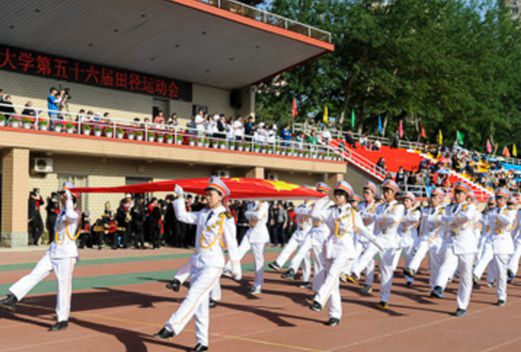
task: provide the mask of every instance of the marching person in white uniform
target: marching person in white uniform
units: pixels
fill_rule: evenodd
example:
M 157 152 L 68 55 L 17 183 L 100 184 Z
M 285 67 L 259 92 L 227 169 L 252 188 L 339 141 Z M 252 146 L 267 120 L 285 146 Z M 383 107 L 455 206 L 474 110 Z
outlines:
M 516 227 L 515 223 L 517 212 L 513 209 L 507 208 L 507 202 L 510 197 L 510 193 L 508 189 L 504 188 L 498 188 L 495 193 L 497 206 L 497 210 L 488 214 L 488 221 L 490 228 L 490 232 L 486 240 L 481 257 L 475 267 L 473 273 L 474 282 L 478 284 L 483 273 L 488 264 L 493 260 L 496 266 L 497 296 L 497 305 L 502 306 L 506 305 L 507 293 L 507 269 L 510 256 L 514 251 L 514 246 L 511 233 Z
M 324 244 L 330 233 L 329 227 L 325 224 L 319 211 L 315 208 L 316 201 L 313 205 L 314 211 L 310 213 L 312 225 L 311 229 L 308 233 L 303 243 L 296 254 L 291 261 L 288 271 L 282 275 L 282 278 L 293 280 L 298 269 L 301 263 L 311 250 L 313 255 L 314 263 L 313 269 L 314 277 L 312 288 L 316 293 L 324 281 L 325 275 L 323 261 L 324 263 L 323 252 Z M 315 188 L 326 196 L 330 193 L 331 189 L 328 185 L 320 181 Z M 327 212 L 329 207 L 335 205 L 330 201 L 326 201 L 324 200 L 318 204 L 322 207 L 322 211 Z M 322 199 L 329 199 L 327 196 Z
M 269 202 L 259 201 L 250 204 L 248 209 L 245 215 L 249 222 L 250 226 L 243 239 L 239 247 L 238 252 L 239 259 L 240 261 L 251 248 L 254 256 L 254 262 L 255 280 L 253 285 L 250 289 L 250 293 L 256 295 L 261 294 L 261 289 L 264 279 L 264 250 L 266 243 L 268 243 L 270 239 L 267 227 L 269 208 Z M 232 262 L 230 259 L 225 266 L 224 275 L 230 277 L 232 276 Z M 239 280 L 242 275 L 241 273 Z
M 405 257 L 405 267 L 409 266 L 414 255 L 419 240 L 418 235 L 418 228 L 421 216 L 421 212 L 416 205 L 416 197 L 411 193 L 409 192 L 404 195 L 404 216 L 398 229 L 398 232 L 400 236 L 401 246 L 401 251 Z M 414 279 L 408 276 L 406 278 L 406 285 L 411 286 Z M 394 270 L 396 270 L 400 256 L 397 256 L 394 266 Z
M 295 209 L 297 228 L 284 248 L 275 261 L 269 263 L 269 267 L 274 270 L 280 271 L 292 253 L 297 252 L 304 242 L 308 233 L 312 227 L 310 214 L 312 209 L 305 203 L 302 203 Z M 303 281 L 305 285 L 310 287 L 309 281 L 311 272 L 311 267 L 309 251 L 304 257 L 301 264 L 303 271 Z
M 342 314 L 342 306 L 340 292 L 340 283 L 339 276 L 349 260 L 353 260 L 356 254 L 355 243 L 355 235 L 362 236 L 366 236 L 379 248 L 380 244 L 374 235 L 368 232 L 359 213 L 355 211 L 349 203 L 349 199 L 352 197 L 353 193 L 352 187 L 345 181 L 339 181 L 334 189 L 335 206 L 328 207 L 327 211 L 324 211 L 324 206 L 329 200 L 325 197 L 315 203 L 312 212 L 312 217 L 316 219 L 321 219 L 329 228 L 331 233 L 326 242 L 324 250 L 325 269 L 327 274 L 325 281 L 318 291 L 310 308 L 315 311 L 321 311 L 326 302 L 329 303 L 329 319 L 326 325 L 331 326 L 335 326 L 339 324 Z
M 420 227 L 420 239 L 415 253 L 408 266 L 404 270 L 404 274 L 413 279 L 427 253 L 429 254 L 430 281 L 429 279 L 431 291 L 435 288 L 439 268 L 442 261 L 442 256 L 441 249 L 443 241 L 444 227 L 442 223 L 442 217 L 445 213 L 445 207 L 442 203 L 446 195 L 442 188 L 435 188 L 431 194 L 429 207 L 423 209 Z
M 76 242 L 79 232 L 78 233 L 79 222 L 81 218 L 74 205 L 75 199 L 70 190 L 73 186 L 69 183 L 65 183 L 62 191 L 59 192 L 62 209 L 56 221 L 54 229 L 54 240 L 49 248 L 30 274 L 26 275 L 10 287 L 7 297 L 0 302 L 0 307 L 11 311 L 15 310 L 17 302 L 21 301 L 30 291 L 35 286 L 52 272 L 56 275 L 58 286 L 57 303 L 56 307 L 57 321 L 49 330 L 54 331 L 62 330 L 67 328 L 71 308 L 72 280 L 74 267 L 79 258 Z
M 191 284 L 187 295 L 176 312 L 169 319 L 164 326 L 155 336 L 162 339 L 167 339 L 180 334 L 192 317 L 195 317 L 195 331 L 197 344 L 192 351 L 197 352 L 208 350 L 209 336 L 209 293 L 218 282 L 225 264 L 224 251 L 227 247 L 232 264 L 232 271 L 236 277 L 240 276 L 240 272 L 236 236 L 236 228 L 233 217 L 226 210 L 222 203 L 223 199 L 230 195 L 230 190 L 218 177 L 211 177 L 205 194 L 209 207 L 197 212 L 187 212 L 182 188 L 177 184 L 174 191 L 178 197 L 174 202 L 175 213 L 178 220 L 190 224 L 197 224 L 195 251 L 191 259 Z
M 474 229 L 474 224 L 476 216 L 476 205 L 467 201 L 468 196 L 471 191 L 468 185 L 457 181 L 454 188 L 454 200 L 455 204 L 442 216 L 442 220 L 446 225 L 446 231 L 442 250 L 443 256 L 443 260 L 436 279 L 436 285 L 432 293 L 436 297 L 443 298 L 443 291 L 449 279 L 453 274 L 455 266 L 458 268 L 459 276 L 459 284 L 457 296 L 457 309 L 455 313 L 456 316 L 462 316 L 466 314 L 472 290 L 472 271 L 475 255 L 477 251 L 478 243 Z
M 378 205 L 375 198 L 378 192 L 378 187 L 373 182 L 369 181 L 364 187 L 363 192 L 364 200 L 360 205 L 360 214 L 366 228 L 370 233 L 374 234 L 375 221 L 373 216 Z M 343 282 L 347 282 L 347 276 L 351 273 L 353 264 L 367 249 L 370 243 L 365 236 L 356 236 L 356 245 L 357 253 L 355 261 L 350 261 L 347 266 L 343 274 L 341 274 L 340 279 Z M 368 294 L 372 293 L 372 288 L 374 281 L 375 259 L 369 261 L 368 265 L 365 269 L 365 279 L 364 286 L 362 289 L 362 294 Z
M 360 276 L 361 271 L 366 268 L 369 263 L 377 253 L 379 257 L 379 267 L 381 274 L 381 280 L 380 301 L 376 307 L 380 309 L 387 309 L 390 298 L 394 269 L 394 265 L 396 258 L 399 253 L 400 239 L 398 233 L 398 228 L 402 220 L 404 212 L 404 206 L 395 200 L 395 196 L 399 188 L 395 181 L 387 180 L 382 184 L 383 194 L 385 202 L 378 206 L 373 216 L 375 223 L 375 235 L 381 244 L 382 249 L 379 249 L 373 242 L 367 249 L 359 259 L 354 263 L 351 275 L 347 278 L 350 282 L 357 283 Z

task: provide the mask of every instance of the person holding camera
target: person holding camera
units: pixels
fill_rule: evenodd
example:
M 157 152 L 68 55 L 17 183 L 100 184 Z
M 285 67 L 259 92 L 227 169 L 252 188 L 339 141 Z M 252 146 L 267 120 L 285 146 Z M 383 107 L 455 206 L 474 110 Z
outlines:
M 65 90 L 58 91 L 58 89 L 54 87 L 51 87 L 49 96 L 47 97 L 49 118 L 52 120 L 57 119 L 61 119 L 60 114 L 61 104 L 65 102 L 66 100 L 65 94 Z
M 52 235 L 57 217 L 60 212 L 59 201 L 58 193 L 52 192 L 50 197 L 47 198 L 47 202 L 46 211 L 47 215 L 46 220 L 46 226 L 49 236 L 51 243 L 54 239 Z
M 30 194 L 28 205 L 28 218 L 29 230 L 31 234 L 31 240 L 33 245 L 38 245 L 39 240 L 43 232 L 43 221 L 41 217 L 40 210 L 40 206 L 45 203 L 43 199 L 39 193 L 39 189 L 35 188 Z

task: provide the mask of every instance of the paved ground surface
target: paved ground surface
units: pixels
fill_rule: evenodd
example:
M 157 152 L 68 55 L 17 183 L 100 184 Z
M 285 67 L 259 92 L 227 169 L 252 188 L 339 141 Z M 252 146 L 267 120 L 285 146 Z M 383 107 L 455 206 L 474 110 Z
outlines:
M 333 328 L 322 325 L 327 318 L 327 310 L 318 314 L 306 308 L 312 292 L 298 287 L 298 282 L 283 281 L 278 273 L 268 271 L 262 296 L 254 297 L 247 293 L 247 286 L 252 278 L 251 266 L 252 258 L 250 254 L 244 259 L 245 281 L 238 283 L 223 277 L 223 302 L 216 308 L 211 310 L 211 351 L 218 351 L 434 351 L 521 351 L 521 285 L 509 285 L 509 301 L 505 308 L 496 307 L 495 289 L 486 287 L 474 291 L 468 316 L 458 319 L 450 315 L 455 309 L 455 294 L 457 283 L 449 284 L 445 300 L 431 299 L 428 295 L 427 277 L 421 275 L 414 288 L 407 288 L 401 274 L 396 274 L 391 301 L 391 309 L 387 312 L 378 311 L 373 305 L 378 301 L 378 283 L 373 296 L 362 296 L 354 285 L 342 285 L 344 316 L 340 325 Z M 67 330 L 53 334 L 46 329 L 54 323 L 55 281 L 52 275 L 34 289 L 23 302 L 15 314 L 0 312 L 0 351 L 166 351 L 185 350 L 195 344 L 192 321 L 181 335 L 169 341 L 159 341 L 151 337 L 176 309 L 186 293 L 186 287 L 178 293 L 165 290 L 165 283 L 190 256 L 190 251 L 169 249 L 139 251 L 81 250 L 81 260 L 75 271 L 71 324 Z M 0 255 L 0 293 L 5 293 L 10 284 L 31 270 L 44 251 L 43 249 L 13 252 L 4 250 Z M 273 260 L 277 253 L 270 249 L 268 260 Z

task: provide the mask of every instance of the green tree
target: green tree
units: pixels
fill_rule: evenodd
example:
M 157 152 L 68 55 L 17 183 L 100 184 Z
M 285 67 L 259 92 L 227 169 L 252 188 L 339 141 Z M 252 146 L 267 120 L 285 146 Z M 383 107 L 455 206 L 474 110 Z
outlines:
M 376 132 L 378 114 L 384 118 L 388 136 L 394 131 L 400 119 L 404 119 L 407 139 L 416 139 L 419 133 L 419 124 L 423 123 L 431 140 L 435 139 L 438 129 L 442 129 L 447 140 L 455 140 L 457 129 L 465 135 L 465 144 L 480 148 L 488 136 L 507 144 L 520 143 L 521 139 L 515 132 L 521 125 L 520 113 L 521 91 L 521 33 L 505 9 L 490 1 L 439 0 L 435 1 L 413 0 L 380 1 L 358 0 L 350 1 L 334 0 L 273 0 L 270 11 L 331 31 L 336 48 L 335 52 L 296 68 L 259 87 L 258 111 L 261 116 L 285 122 L 291 118 L 291 98 L 296 97 L 299 103 L 299 117 L 321 115 L 322 107 L 327 103 L 331 116 L 344 116 L 344 123 L 348 123 L 351 110 L 355 108 L 357 115 L 357 127 L 371 133 Z

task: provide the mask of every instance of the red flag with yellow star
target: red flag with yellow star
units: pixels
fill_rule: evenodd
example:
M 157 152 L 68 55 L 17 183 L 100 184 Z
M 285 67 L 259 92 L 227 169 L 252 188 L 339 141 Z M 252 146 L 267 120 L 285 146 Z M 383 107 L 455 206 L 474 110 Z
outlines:
M 316 199 L 324 197 L 324 194 L 300 185 L 277 180 L 269 180 L 250 178 L 223 178 L 222 180 L 229 188 L 231 193 L 229 198 L 234 199 L 262 200 L 283 199 Z M 208 178 L 195 178 L 191 179 L 181 179 L 112 187 L 94 187 L 74 188 L 70 190 L 79 193 L 134 193 L 173 192 L 174 188 L 176 184 L 182 187 L 185 192 L 203 195 L 208 184 Z

